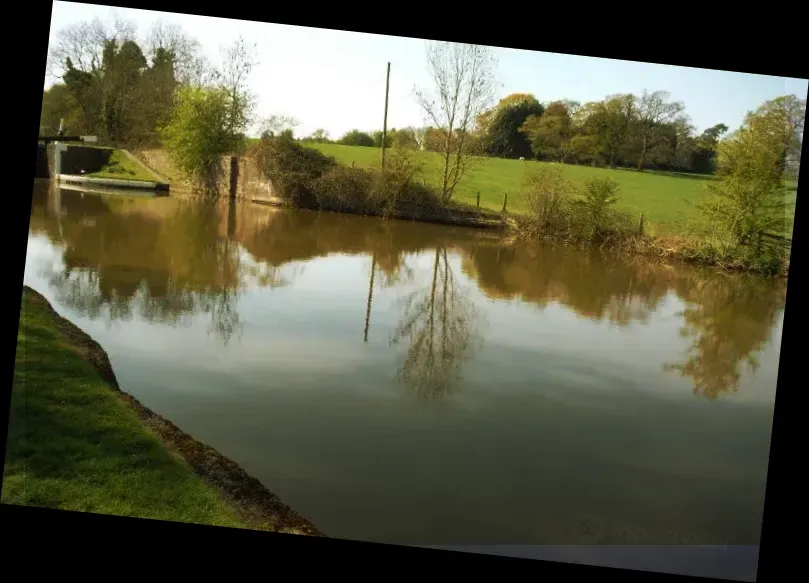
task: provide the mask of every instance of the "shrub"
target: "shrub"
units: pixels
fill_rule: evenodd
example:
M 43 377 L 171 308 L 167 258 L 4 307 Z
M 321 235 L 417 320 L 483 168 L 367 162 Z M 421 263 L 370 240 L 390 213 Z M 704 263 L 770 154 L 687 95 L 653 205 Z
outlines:
M 314 181 L 312 188 L 315 193 L 318 208 L 325 210 L 341 212 L 357 212 L 361 213 L 369 211 L 372 182 L 372 177 L 370 173 L 358 168 L 352 168 L 338 165 L 331 168 Z
M 581 197 L 576 199 L 573 206 L 575 222 L 579 236 L 590 241 L 597 242 L 615 238 L 620 232 L 631 229 L 628 218 L 614 210 L 614 205 L 617 201 L 618 183 L 609 179 L 593 179 L 586 182 L 581 193 Z
M 581 189 L 565 179 L 559 169 L 543 168 L 528 177 L 521 193 L 529 209 L 527 218 L 522 220 L 521 228 L 524 234 L 536 237 L 552 238 L 563 242 L 596 245 L 603 247 L 618 247 L 635 238 L 635 225 L 627 216 L 617 212 L 612 208 L 617 199 L 617 184 L 609 180 L 592 180 Z
M 321 176 L 338 165 L 334 159 L 312 148 L 308 148 L 297 143 L 288 134 L 275 137 L 264 135 L 256 148 L 256 156 L 259 167 L 265 178 L 271 179 L 279 195 L 295 206 L 310 208 L 316 207 L 318 202 L 314 184 Z
M 191 178 L 195 185 L 213 194 L 217 193 L 219 184 L 223 177 L 222 155 L 239 152 L 244 147 L 245 139 L 241 130 L 246 126 L 246 109 L 241 101 L 234 102 L 232 95 L 225 90 L 193 87 L 183 87 L 178 92 L 176 105 L 167 124 L 162 128 L 161 133 L 166 149 L 177 167 Z
M 543 168 L 533 174 L 529 175 L 521 194 L 529 210 L 526 226 L 533 234 L 554 234 L 559 235 L 566 234 L 570 227 L 572 194 L 575 190 L 574 186 L 568 181 L 564 179 L 560 170 L 547 168 Z
M 356 130 L 350 130 L 337 142 L 343 145 L 374 147 L 375 143 L 373 137 L 367 133 Z
M 375 205 L 383 215 L 388 216 L 396 212 L 405 212 L 415 218 L 426 212 L 431 213 L 442 207 L 438 193 L 418 180 L 422 175 L 422 164 L 421 159 L 417 157 L 408 149 L 397 149 L 392 152 L 386 163 L 385 173 L 375 170 L 371 197 Z

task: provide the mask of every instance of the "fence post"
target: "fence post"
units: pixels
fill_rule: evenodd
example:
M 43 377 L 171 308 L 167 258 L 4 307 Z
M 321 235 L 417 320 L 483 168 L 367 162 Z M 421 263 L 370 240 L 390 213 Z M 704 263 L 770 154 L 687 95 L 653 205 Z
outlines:
M 238 158 L 235 156 L 230 156 L 230 198 L 236 198 L 238 185 L 239 171 Z
M 639 227 L 639 234 L 642 235 L 643 235 L 644 229 L 644 214 L 642 213 L 641 215 Z
M 502 212 L 506 212 L 507 204 L 507 193 L 504 193 L 504 198 Z
M 478 192 L 477 195 L 477 207 L 480 207 L 480 192 Z

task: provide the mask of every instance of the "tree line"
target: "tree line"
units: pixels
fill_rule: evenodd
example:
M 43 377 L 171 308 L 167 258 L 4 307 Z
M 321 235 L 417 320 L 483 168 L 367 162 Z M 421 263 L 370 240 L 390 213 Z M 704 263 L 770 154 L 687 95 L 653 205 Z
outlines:
M 697 134 L 681 102 L 672 101 L 666 91 L 648 91 L 639 96 L 628 94 L 611 95 L 602 100 L 583 104 L 568 99 L 542 104 L 532 94 L 518 93 L 508 95 L 476 117 L 475 129 L 469 132 L 468 152 L 477 155 L 516 159 L 520 158 L 615 168 L 653 169 L 702 174 L 716 174 L 719 143 L 729 130 L 726 124 L 718 123 Z M 802 114 L 802 101 L 794 96 L 784 96 L 761 106 L 765 108 L 782 107 L 789 111 L 783 170 L 796 177 L 801 147 L 802 128 L 798 122 Z M 443 146 L 443 133 L 438 127 L 389 129 L 385 147 L 405 147 L 440 152 Z M 318 129 L 302 141 L 373 147 L 382 147 L 382 131 L 366 132 L 355 129 L 332 141 L 325 129 Z
M 256 63 L 252 48 L 241 38 L 221 50 L 220 63 L 211 63 L 203 56 L 200 44 L 175 25 L 158 22 L 139 40 L 134 24 L 123 20 L 108 22 L 96 20 L 72 25 L 59 31 L 50 47 L 48 58 L 48 74 L 57 81 L 43 93 L 40 134 L 55 134 L 63 120 L 70 134 L 96 135 L 102 145 L 131 148 L 166 147 L 177 165 L 199 183 L 210 184 L 217 181 L 221 172 L 219 161 L 222 155 L 244 151 L 248 129 L 254 124 L 255 97 L 248 88 L 247 81 Z

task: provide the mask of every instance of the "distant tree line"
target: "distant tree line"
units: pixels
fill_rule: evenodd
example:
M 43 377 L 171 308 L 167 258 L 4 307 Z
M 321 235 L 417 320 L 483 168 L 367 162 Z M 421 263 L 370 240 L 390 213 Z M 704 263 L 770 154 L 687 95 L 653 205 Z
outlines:
M 475 130 L 469 133 L 470 152 L 480 155 L 515 159 L 519 158 L 616 168 L 653 169 L 704 174 L 716 173 L 718 144 L 730 129 L 723 123 L 717 123 L 697 135 L 682 103 L 670 100 L 668 92 L 654 91 L 637 96 L 632 94 L 613 95 L 599 101 L 582 104 L 568 100 L 556 101 L 543 105 L 531 94 L 518 93 L 507 96 L 477 117 Z M 417 128 L 389 129 L 386 147 L 408 147 L 431 151 L 441 151 L 443 133 L 434 127 Z M 355 129 L 348 132 L 333 143 L 356 146 L 381 147 L 382 131 L 364 132 Z M 799 132 L 791 136 L 792 145 L 785 153 L 785 171 L 796 176 L 801 140 Z M 320 129 L 304 140 L 316 142 L 331 142 L 325 130 Z M 781 104 L 790 107 L 801 101 L 794 97 L 782 97 Z

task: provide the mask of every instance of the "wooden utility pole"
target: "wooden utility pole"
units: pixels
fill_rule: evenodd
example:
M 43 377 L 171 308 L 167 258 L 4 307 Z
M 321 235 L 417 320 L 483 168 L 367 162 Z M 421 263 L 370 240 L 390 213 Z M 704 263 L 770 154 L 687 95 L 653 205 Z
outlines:
M 386 88 L 383 126 L 382 141 L 382 169 L 384 172 L 385 164 L 385 157 L 387 133 L 387 125 L 388 105 L 389 91 L 390 69 L 390 61 L 387 65 Z

